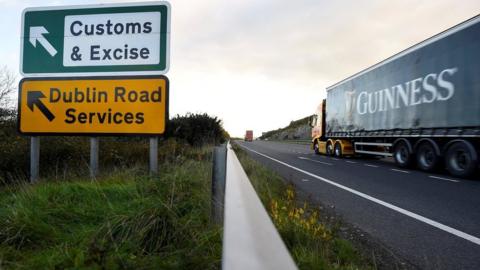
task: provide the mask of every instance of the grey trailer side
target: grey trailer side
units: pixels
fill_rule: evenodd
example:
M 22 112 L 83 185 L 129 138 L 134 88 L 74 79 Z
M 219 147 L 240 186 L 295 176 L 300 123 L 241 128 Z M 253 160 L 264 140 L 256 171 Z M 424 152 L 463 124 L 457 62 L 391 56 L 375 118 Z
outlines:
M 458 176 L 470 175 L 478 164 L 480 129 L 480 15 L 420 43 L 332 86 L 327 89 L 326 122 L 326 135 L 333 140 L 350 140 L 357 153 L 370 153 L 387 156 L 393 156 L 399 165 L 403 167 L 409 166 L 416 162 L 419 167 L 428 171 L 434 170 L 444 162 L 451 173 Z M 468 164 L 460 164 L 455 155 L 459 155 L 466 159 Z

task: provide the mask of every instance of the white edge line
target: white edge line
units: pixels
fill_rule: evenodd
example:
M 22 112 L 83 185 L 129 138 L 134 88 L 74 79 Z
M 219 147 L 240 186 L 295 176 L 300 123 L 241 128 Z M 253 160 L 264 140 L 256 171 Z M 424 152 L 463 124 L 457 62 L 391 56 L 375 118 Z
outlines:
M 451 179 L 440 177 L 430 175 L 429 177 L 432 178 L 446 181 L 455 182 L 457 183 L 461 181 L 457 180 Z
M 391 168 L 390 170 L 403 173 L 411 173 L 408 171 L 402 170 Z
M 242 145 L 245 149 L 272 160 L 285 166 L 305 174 L 322 181 L 354 194 L 363 198 L 381 205 L 395 211 L 427 224 L 451 234 L 464 239 L 480 246 L 480 238 L 468 234 L 443 224 L 409 211 L 378 199 L 361 192 L 355 190 L 314 174 L 304 170 L 300 169 L 281 161 L 256 151 Z

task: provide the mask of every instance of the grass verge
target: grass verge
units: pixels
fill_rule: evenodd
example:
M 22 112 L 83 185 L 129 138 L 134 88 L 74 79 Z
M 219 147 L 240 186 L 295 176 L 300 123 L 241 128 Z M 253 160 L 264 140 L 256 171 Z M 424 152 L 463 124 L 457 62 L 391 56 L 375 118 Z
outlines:
M 0 269 L 216 269 L 220 268 L 221 252 L 221 229 L 209 222 L 210 206 L 211 153 L 211 148 L 202 148 L 189 151 L 171 161 L 160 164 L 161 175 L 153 178 L 146 176 L 143 169 L 133 168 L 116 172 L 94 181 L 79 178 L 68 181 L 54 181 L 47 179 L 36 185 L 20 184 L 5 186 L 0 191 Z
M 348 241 L 338 235 L 339 224 L 329 224 L 322 221 L 320 208 L 310 205 L 307 201 L 301 202 L 297 199 L 295 188 L 292 184 L 285 183 L 279 175 L 252 159 L 237 145 L 233 144 L 234 149 L 244 169 L 277 228 L 294 259 L 300 269 L 375 269 L 374 263 L 365 257 Z

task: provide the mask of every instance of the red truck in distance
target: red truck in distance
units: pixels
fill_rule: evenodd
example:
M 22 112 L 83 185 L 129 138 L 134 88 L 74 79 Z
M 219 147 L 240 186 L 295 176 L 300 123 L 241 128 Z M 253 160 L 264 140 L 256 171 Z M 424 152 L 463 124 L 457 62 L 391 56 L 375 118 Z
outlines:
M 245 136 L 244 140 L 247 141 L 251 142 L 252 140 L 253 142 L 253 131 L 251 130 L 247 130 Z

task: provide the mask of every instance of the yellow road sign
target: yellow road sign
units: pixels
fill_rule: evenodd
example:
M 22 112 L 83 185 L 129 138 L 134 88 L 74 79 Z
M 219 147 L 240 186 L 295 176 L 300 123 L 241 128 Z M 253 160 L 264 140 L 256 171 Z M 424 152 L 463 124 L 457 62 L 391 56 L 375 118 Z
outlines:
M 140 76 L 115 78 L 109 77 L 81 78 L 26 78 L 21 80 L 19 88 L 19 118 L 18 128 L 20 133 L 30 135 L 118 135 L 122 134 L 159 135 L 164 133 L 168 114 L 168 91 L 169 85 L 168 78 L 164 76 Z

